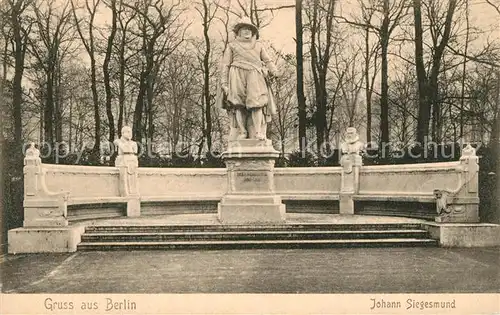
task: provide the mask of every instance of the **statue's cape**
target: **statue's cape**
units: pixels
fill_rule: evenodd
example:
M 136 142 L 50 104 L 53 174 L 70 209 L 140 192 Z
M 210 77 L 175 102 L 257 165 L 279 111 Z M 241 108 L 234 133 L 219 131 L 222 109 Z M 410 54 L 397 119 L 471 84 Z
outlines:
M 267 122 L 270 122 L 271 120 L 271 116 L 273 116 L 277 114 L 277 107 L 275 102 L 273 93 L 271 85 L 267 79 L 266 80 L 267 87 L 268 93 L 268 97 L 269 101 L 266 107 L 267 112 L 266 113 Z
M 221 83 L 220 84 L 220 80 L 217 85 L 216 100 L 215 106 L 218 108 L 227 109 L 228 109 L 227 100 L 227 96 L 223 91 Z

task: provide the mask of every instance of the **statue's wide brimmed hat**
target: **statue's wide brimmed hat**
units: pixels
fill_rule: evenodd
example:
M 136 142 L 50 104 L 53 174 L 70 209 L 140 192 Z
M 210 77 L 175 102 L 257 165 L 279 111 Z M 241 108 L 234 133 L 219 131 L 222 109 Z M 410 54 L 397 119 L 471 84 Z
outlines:
M 253 33 L 257 35 L 258 36 L 259 31 L 258 27 L 254 25 L 251 21 L 249 17 L 243 16 L 245 17 L 240 18 L 237 23 L 233 26 L 233 32 L 237 34 L 240 29 L 245 26 L 251 28 Z

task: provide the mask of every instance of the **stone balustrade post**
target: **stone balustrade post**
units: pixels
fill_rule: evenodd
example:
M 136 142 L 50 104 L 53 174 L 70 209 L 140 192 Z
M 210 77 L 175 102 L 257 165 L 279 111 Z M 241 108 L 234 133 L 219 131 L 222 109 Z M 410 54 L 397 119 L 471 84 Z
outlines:
M 127 205 L 126 212 L 128 217 L 136 217 L 140 216 L 140 196 L 138 186 L 138 166 L 137 147 L 137 143 L 131 140 L 132 130 L 130 127 L 126 126 L 122 128 L 122 137 L 114 141 L 114 143 L 118 149 L 118 155 L 115 162 L 115 166 L 119 169 L 119 189 L 121 197 L 127 197 Z
M 459 174 L 459 178 L 457 188 L 453 190 L 445 189 L 435 189 L 434 194 L 436 198 L 436 210 L 438 215 L 435 219 L 436 222 L 463 223 L 474 223 L 479 222 L 479 206 L 478 183 L 478 176 L 479 172 L 478 159 L 475 149 L 469 143 L 461 152 L 460 163 L 456 170 Z
M 32 142 L 26 152 L 23 171 L 24 175 L 24 200 L 23 204 L 24 208 L 24 227 L 56 227 L 68 225 L 67 214 L 67 201 L 69 194 L 68 192 L 52 192 L 47 189 L 45 181 L 45 171 L 39 155 L 41 154 Z
M 364 144 L 359 140 L 359 136 L 355 128 L 348 127 L 345 135 L 346 141 L 341 146 L 341 153 L 342 155 L 340 163 L 342 167 L 341 182 L 341 187 L 339 195 L 339 214 L 354 214 L 354 205 L 353 196 L 359 192 L 359 172 L 362 165 L 362 158 L 360 154 L 364 147 Z

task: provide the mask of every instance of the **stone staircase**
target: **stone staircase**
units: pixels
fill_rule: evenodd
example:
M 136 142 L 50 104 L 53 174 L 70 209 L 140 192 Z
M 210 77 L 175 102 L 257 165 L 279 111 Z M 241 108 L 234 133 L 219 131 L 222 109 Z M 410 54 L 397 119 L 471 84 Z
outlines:
M 386 223 L 382 224 L 297 224 L 252 226 L 240 225 L 167 225 L 87 226 L 77 249 L 83 251 L 132 250 L 202 249 L 233 249 L 256 248 L 321 248 L 344 247 L 394 247 L 437 246 L 437 241 L 430 238 L 427 231 L 422 228 L 420 224 L 400 223 Z

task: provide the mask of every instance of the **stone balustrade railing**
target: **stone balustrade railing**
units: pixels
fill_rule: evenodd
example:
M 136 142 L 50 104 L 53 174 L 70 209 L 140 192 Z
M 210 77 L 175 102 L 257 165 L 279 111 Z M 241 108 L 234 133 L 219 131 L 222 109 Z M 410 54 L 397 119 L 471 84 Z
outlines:
M 24 227 L 54 227 L 67 225 L 73 209 L 77 209 L 83 205 L 90 206 L 86 218 L 93 218 L 91 205 L 107 206 L 111 205 L 123 210 L 115 215 L 140 216 L 142 208 L 149 204 L 175 203 L 212 202 L 215 206 L 227 191 L 227 169 L 191 168 L 138 168 L 77 166 L 42 164 L 34 148 L 27 151 L 24 170 Z M 437 222 L 478 222 L 478 160 L 472 148 L 467 147 L 460 161 L 455 162 L 399 165 L 363 166 L 359 154 L 352 152 L 343 157 L 342 167 L 306 168 L 274 168 L 274 190 L 285 202 L 290 201 L 298 202 L 319 201 L 330 202 L 332 213 L 355 214 L 356 202 L 362 201 L 385 202 L 389 201 L 425 203 L 436 206 Z M 137 191 L 130 192 L 131 182 Z

